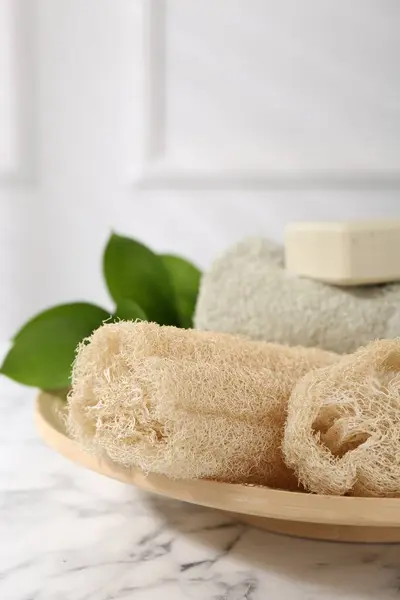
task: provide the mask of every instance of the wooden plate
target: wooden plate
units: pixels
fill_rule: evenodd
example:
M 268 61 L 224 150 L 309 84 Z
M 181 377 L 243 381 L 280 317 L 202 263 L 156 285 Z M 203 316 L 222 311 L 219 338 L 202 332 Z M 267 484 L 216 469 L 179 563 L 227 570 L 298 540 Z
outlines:
M 45 442 L 62 455 L 76 463 L 111 478 L 136 486 L 145 490 L 172 498 L 233 513 L 240 520 L 273 532 L 308 538 L 354 542 L 392 543 L 400 541 L 400 498 L 356 498 L 288 492 L 261 487 L 254 487 L 198 480 L 171 480 L 164 476 L 152 474 L 147 476 L 138 470 L 123 468 L 100 460 L 84 451 L 67 435 L 64 423 L 65 405 L 59 398 L 42 392 L 37 398 L 35 416 L 38 429 Z

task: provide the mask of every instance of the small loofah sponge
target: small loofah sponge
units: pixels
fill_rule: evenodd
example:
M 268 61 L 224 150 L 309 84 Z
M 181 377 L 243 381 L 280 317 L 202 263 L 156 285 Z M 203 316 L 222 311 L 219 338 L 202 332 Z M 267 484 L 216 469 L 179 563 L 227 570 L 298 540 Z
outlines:
M 161 473 L 173 478 L 210 478 L 230 482 L 254 483 L 290 489 L 299 487 L 292 472 L 282 461 L 281 446 L 288 399 L 297 380 L 310 370 L 332 363 L 338 359 L 337 355 L 317 349 L 295 348 L 253 341 L 225 334 L 180 329 L 142 322 L 122 322 L 103 325 L 79 348 L 73 371 L 72 391 L 68 400 L 68 428 L 72 436 L 85 448 L 124 466 L 135 466 L 147 472 Z
M 309 491 L 321 494 L 368 496 L 400 496 L 400 339 L 372 342 L 351 355 L 342 358 L 332 366 L 316 370 L 303 377 L 291 394 L 283 445 L 283 452 L 286 463 L 295 470 L 300 483 Z

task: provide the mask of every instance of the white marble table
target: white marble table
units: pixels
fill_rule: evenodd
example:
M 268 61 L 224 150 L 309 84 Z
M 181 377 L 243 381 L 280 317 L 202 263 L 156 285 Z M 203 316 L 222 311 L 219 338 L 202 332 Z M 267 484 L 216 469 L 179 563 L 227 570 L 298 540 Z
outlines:
M 400 598 L 400 546 L 361 546 L 305 541 L 276 536 L 235 523 L 228 516 L 210 510 L 144 494 L 132 488 L 91 473 L 69 463 L 42 443 L 33 426 L 33 392 L 0 379 L 0 600 L 311 600 L 367 599 L 384 600 Z

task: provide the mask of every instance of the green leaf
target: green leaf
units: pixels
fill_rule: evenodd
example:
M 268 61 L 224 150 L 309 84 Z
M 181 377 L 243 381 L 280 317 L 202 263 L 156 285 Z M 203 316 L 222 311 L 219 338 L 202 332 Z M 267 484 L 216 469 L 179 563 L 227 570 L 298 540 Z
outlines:
M 41 313 L 26 323 L 13 339 L 13 345 L 7 355 L 1 367 L 0 372 L 10 378 L 25 385 L 54 390 L 68 387 L 70 383 L 71 366 L 74 359 L 77 345 L 111 316 L 108 312 L 97 306 L 87 303 L 73 303 L 54 307 Z
M 123 298 L 118 301 L 115 313 L 116 317 L 123 320 L 131 320 L 133 321 L 137 319 L 143 320 L 147 320 L 146 314 L 143 310 L 134 300 L 127 298 Z
M 160 255 L 165 266 L 169 274 L 175 295 L 175 301 L 178 313 L 179 323 L 181 327 L 189 328 L 193 326 L 193 317 L 200 283 L 201 273 L 198 268 L 186 260 L 180 257 L 172 255 Z
M 178 319 L 174 302 L 174 294 L 168 273 L 160 257 L 144 245 L 132 239 L 114 234 L 111 235 L 105 250 L 103 264 L 105 279 L 111 295 L 117 305 L 123 299 L 129 298 L 135 301 L 144 311 L 150 321 L 154 321 L 160 324 L 169 324 L 176 325 Z

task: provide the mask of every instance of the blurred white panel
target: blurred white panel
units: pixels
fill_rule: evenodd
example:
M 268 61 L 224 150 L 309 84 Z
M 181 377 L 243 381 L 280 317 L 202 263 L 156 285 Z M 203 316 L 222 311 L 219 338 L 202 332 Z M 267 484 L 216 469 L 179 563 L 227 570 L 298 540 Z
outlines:
M 160 187 L 184 182 L 255 186 L 317 184 L 338 186 L 400 185 L 400 76 L 397 61 L 400 51 L 400 4 L 395 0 L 350 0 L 346 3 L 333 0 L 285 0 L 274 2 L 240 0 L 188 2 L 184 0 L 146 0 L 147 18 L 145 24 L 146 44 L 145 119 L 147 128 L 144 144 L 144 177 L 141 183 Z
M 17 171 L 19 158 L 17 112 L 17 84 L 16 65 L 15 12 L 16 5 L 15 0 L 1 0 L 0 5 L 0 176 L 7 176 Z
M 35 124 L 34 87 L 35 81 L 35 63 L 34 32 L 36 20 L 36 10 L 37 0 L 0 0 L 0 183 L 32 182 L 34 174 L 34 155 L 37 150 L 34 132 Z

